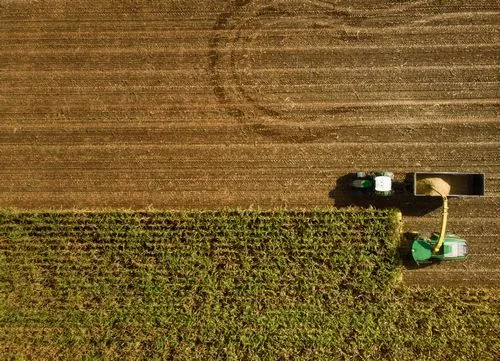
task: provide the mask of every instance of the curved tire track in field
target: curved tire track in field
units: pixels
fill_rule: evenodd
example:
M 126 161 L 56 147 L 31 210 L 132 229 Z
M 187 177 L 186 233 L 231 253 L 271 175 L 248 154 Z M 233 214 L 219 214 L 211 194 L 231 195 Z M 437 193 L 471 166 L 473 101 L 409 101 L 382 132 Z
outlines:
M 316 119 L 320 116 L 350 115 L 355 116 L 364 111 L 389 113 L 392 119 L 399 117 L 399 109 L 412 107 L 417 112 L 429 113 L 429 108 L 452 106 L 465 108 L 476 104 L 498 106 L 493 87 L 487 99 L 477 99 L 469 92 L 462 95 L 453 92 L 454 84 L 432 85 L 432 79 L 426 80 L 415 70 L 423 67 L 416 54 L 423 53 L 425 66 L 431 60 L 437 73 L 440 68 L 448 70 L 450 65 L 471 71 L 471 64 L 455 64 L 456 57 L 464 51 L 469 52 L 467 44 L 426 43 L 426 38 L 419 43 L 406 44 L 400 30 L 410 32 L 429 21 L 440 27 L 440 20 L 449 20 L 449 17 L 425 14 L 405 16 L 405 12 L 425 3 L 421 2 L 402 4 L 389 3 L 381 9 L 379 4 L 373 8 L 342 8 L 325 1 L 272 1 L 232 1 L 224 12 L 220 14 L 213 28 L 214 34 L 210 41 L 210 69 L 214 96 L 228 113 L 247 124 L 257 117 L 286 120 L 296 116 Z M 277 135 L 261 122 L 248 129 L 274 139 Z M 381 33 L 394 38 L 393 42 L 379 46 L 374 44 L 381 40 Z M 425 94 L 420 90 L 426 83 L 419 84 L 419 80 L 430 82 L 429 90 Z M 452 18 L 475 17 L 470 13 L 457 13 Z M 488 43 L 473 46 L 486 46 L 493 55 L 495 47 Z M 381 14 L 392 16 L 391 20 L 375 18 Z M 411 84 L 413 88 L 397 85 L 402 81 Z M 456 81 L 463 81 L 459 74 Z M 441 98 L 445 94 L 449 94 L 449 98 Z
M 299 8 L 304 3 L 297 1 L 276 1 L 271 4 L 259 4 L 259 1 L 234 1 L 226 12 L 220 14 L 213 29 L 215 34 L 210 43 L 210 64 L 214 93 L 219 102 L 224 105 L 227 112 L 237 117 L 251 116 L 256 111 L 266 116 L 277 117 L 283 113 L 281 107 L 284 102 L 277 102 L 273 105 L 266 104 L 266 99 L 262 99 L 262 94 L 252 91 L 243 83 L 243 70 L 239 68 L 237 63 L 246 58 L 251 59 L 252 55 L 246 50 L 252 42 L 252 38 L 257 37 L 265 27 L 276 27 L 279 23 L 282 27 L 284 23 L 292 26 L 291 19 L 301 12 L 293 11 L 293 7 Z M 316 8 L 325 11 L 325 5 L 320 2 L 310 4 Z M 348 15 L 344 12 L 334 12 L 336 17 Z

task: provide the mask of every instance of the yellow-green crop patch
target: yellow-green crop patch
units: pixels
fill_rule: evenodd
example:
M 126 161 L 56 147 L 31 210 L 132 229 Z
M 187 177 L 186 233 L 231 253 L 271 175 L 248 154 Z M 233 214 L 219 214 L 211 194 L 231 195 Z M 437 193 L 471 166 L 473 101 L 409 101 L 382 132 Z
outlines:
M 306 211 L 242 211 L 178 212 L 36 212 L 2 211 L 0 217 L 0 353 L 8 359 L 196 359 L 202 360 L 219 359 L 395 359 L 448 359 L 455 356 L 493 358 L 498 319 L 495 307 L 498 297 L 495 291 L 478 290 L 462 293 L 446 290 L 408 289 L 398 283 L 401 275 L 397 251 L 399 238 L 397 212 L 389 210 L 331 210 Z

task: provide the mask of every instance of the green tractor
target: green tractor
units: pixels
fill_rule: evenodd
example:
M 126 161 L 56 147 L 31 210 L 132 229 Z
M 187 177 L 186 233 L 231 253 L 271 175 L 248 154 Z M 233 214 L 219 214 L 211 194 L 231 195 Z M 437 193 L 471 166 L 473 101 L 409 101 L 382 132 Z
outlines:
M 362 172 L 356 172 L 356 178 L 351 184 L 355 191 L 357 195 L 367 195 L 386 196 L 390 196 L 393 194 L 392 183 L 395 175 L 391 172 L 387 172 L 372 172 L 368 173 Z

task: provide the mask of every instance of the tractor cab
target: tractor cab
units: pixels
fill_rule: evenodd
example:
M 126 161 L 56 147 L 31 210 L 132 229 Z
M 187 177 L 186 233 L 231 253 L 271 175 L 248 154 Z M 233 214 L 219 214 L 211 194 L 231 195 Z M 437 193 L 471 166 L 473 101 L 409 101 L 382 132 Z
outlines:
M 392 180 L 390 176 L 384 175 L 379 175 L 381 176 L 375 176 L 374 179 L 375 186 L 374 184 L 374 189 L 376 193 L 379 192 L 383 193 L 386 192 L 392 192 Z

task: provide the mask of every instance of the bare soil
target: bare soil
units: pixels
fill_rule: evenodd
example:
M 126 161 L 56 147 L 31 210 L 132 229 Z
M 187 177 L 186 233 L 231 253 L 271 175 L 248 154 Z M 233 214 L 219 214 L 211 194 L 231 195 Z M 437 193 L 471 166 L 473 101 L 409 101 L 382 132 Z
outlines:
M 94 208 L 115 207 L 136 208 L 305 207 L 346 206 L 353 202 L 348 187 L 339 187 L 341 178 L 358 170 L 386 170 L 395 172 L 397 180 L 414 171 L 477 171 L 486 173 L 486 197 L 450 200 L 449 229 L 470 241 L 470 258 L 465 262 L 442 264 L 405 273 L 408 284 L 500 286 L 499 215 L 500 195 L 498 66 L 500 5 L 493 1 L 258 1 L 120 1 L 49 1 L 14 0 L 0 3 L 0 206 L 24 208 Z M 439 208 L 397 197 L 395 206 L 403 209 L 407 230 L 434 231 L 439 230 Z

